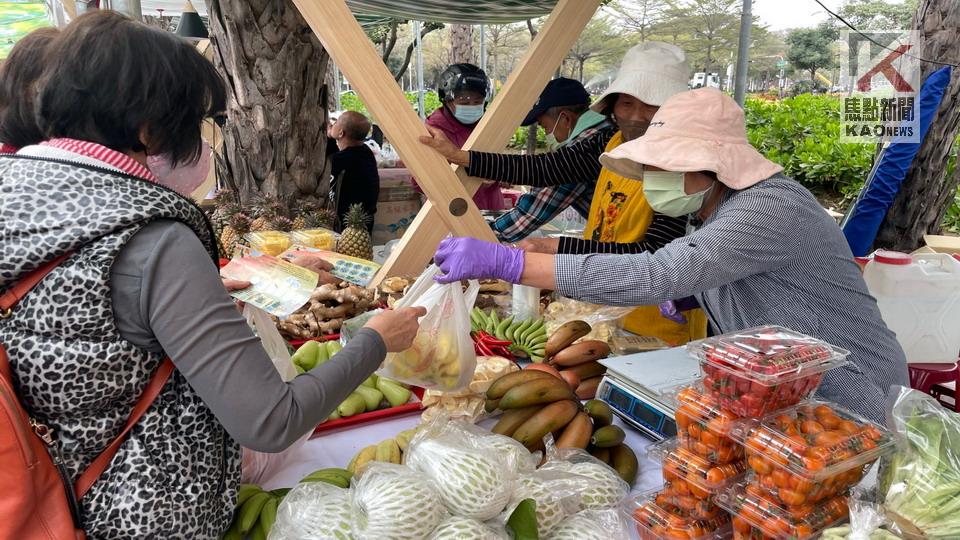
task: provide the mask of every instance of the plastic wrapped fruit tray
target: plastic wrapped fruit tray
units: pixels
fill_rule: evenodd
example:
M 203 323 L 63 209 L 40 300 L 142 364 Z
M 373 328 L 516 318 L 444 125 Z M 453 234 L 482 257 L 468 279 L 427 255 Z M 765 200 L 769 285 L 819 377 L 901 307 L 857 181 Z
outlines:
M 664 481 L 683 493 L 688 493 L 698 499 L 707 500 L 727 486 L 741 479 L 745 470 L 745 462 L 741 461 L 725 464 L 715 464 L 687 449 L 680 447 L 677 439 L 673 438 L 648 446 L 648 457 L 661 463 Z
M 849 352 L 817 339 L 778 326 L 765 326 L 709 338 L 688 344 L 686 349 L 699 359 L 704 373 L 703 385 L 706 391 L 717 399 L 721 408 L 741 417 L 757 418 L 777 410 L 792 406 L 804 399 L 809 398 L 820 383 L 825 371 L 844 364 Z
M 837 494 L 859 481 L 863 468 L 894 449 L 894 438 L 882 427 L 856 414 L 828 402 L 810 400 L 761 419 L 737 422 L 731 427 L 730 436 L 744 445 L 750 468 L 761 477 L 774 474 L 778 469 L 790 474 L 807 489 L 811 489 L 811 484 L 829 485 Z
M 741 483 L 729 487 L 717 496 L 717 503 L 732 515 L 734 538 L 746 540 L 807 540 L 815 537 L 825 529 L 846 521 L 848 517 L 848 504 L 845 496 L 839 496 L 819 504 L 790 509 L 785 508 L 766 492 L 754 484 Z
M 715 504 L 712 495 L 705 498 L 697 498 L 690 492 L 686 482 L 666 482 L 660 490 L 654 493 L 654 500 L 658 506 L 682 517 L 697 520 L 708 520 L 717 519 L 724 511 Z
M 728 436 L 731 424 L 738 417 L 720 407 L 718 400 L 704 392 L 699 385 L 681 387 L 667 394 L 678 403 L 675 413 L 679 446 L 688 450 L 716 464 L 726 464 L 745 459 L 743 447 Z
M 688 517 L 659 506 L 656 502 L 657 492 L 644 494 L 626 499 L 621 505 L 621 511 L 629 523 L 633 524 L 641 540 L 724 540 L 731 537 L 730 515 L 722 511 L 713 519 L 701 520 Z

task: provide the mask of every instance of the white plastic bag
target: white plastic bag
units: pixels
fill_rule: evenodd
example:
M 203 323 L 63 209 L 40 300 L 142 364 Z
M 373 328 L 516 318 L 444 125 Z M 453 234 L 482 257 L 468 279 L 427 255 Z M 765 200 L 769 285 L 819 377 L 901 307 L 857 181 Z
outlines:
M 617 507 L 630 492 L 630 487 L 618 474 L 613 468 L 590 455 L 585 450 L 565 448 L 554 448 L 551 443 L 547 448 L 547 461 L 538 471 L 555 471 L 573 474 L 590 479 L 580 483 L 577 492 L 580 498 L 580 510 L 595 510 Z
M 270 316 L 262 310 L 247 303 L 243 313 L 248 322 L 256 331 L 265 350 L 282 378 L 286 382 L 291 380 L 298 374 L 292 362 L 287 343 L 280 334 Z M 241 483 L 259 484 L 282 470 L 313 433 L 312 429 L 281 453 L 266 453 L 242 448 Z
M 268 535 L 268 540 L 338 540 L 353 537 L 353 517 L 350 502 L 351 491 L 323 482 L 305 482 L 297 485 L 286 495 L 278 508 L 276 520 Z
M 420 319 L 420 329 L 411 348 L 399 353 L 389 353 L 378 373 L 388 378 L 429 389 L 455 391 L 466 387 L 472 379 L 476 368 L 476 358 L 473 342 L 470 336 L 471 322 L 469 313 L 479 290 L 479 283 L 473 280 L 465 293 L 459 283 L 438 284 L 434 280 L 440 269 L 432 264 L 410 288 L 406 295 L 394 307 L 425 307 L 428 313 Z
M 609 509 L 585 510 L 570 516 L 564 520 L 546 536 L 544 540 L 607 540 L 623 538 L 629 538 L 630 536 L 624 520 L 617 509 Z

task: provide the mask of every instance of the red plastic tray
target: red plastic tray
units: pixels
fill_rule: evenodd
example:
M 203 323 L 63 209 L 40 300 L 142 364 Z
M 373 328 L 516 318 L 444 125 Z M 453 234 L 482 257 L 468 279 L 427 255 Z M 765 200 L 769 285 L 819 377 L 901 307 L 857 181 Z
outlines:
M 308 341 L 317 341 L 322 342 L 338 340 L 340 339 L 340 334 L 339 333 L 335 334 L 331 334 L 315 338 L 311 338 L 307 340 L 288 340 L 288 343 L 296 349 Z
M 417 400 L 400 406 L 363 413 L 346 418 L 342 418 L 325 422 L 316 427 L 311 439 L 321 436 L 327 432 L 378 421 L 396 417 L 404 416 L 416 413 L 422 410 L 422 401 L 424 393 L 424 389 L 419 387 L 410 387 Z

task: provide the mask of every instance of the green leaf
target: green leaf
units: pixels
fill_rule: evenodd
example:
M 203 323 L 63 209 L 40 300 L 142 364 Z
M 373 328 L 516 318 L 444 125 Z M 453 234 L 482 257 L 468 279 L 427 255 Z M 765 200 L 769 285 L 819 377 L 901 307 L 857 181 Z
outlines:
M 507 527 L 512 533 L 514 540 L 539 540 L 538 531 L 538 526 L 536 512 L 536 502 L 532 499 L 524 499 L 516 508 L 508 520 Z

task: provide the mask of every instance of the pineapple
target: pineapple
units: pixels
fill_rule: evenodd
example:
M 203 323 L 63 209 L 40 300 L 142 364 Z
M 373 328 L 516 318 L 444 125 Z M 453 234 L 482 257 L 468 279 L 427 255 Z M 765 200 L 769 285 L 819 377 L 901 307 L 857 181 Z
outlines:
M 224 227 L 223 231 L 220 237 L 220 242 L 221 256 L 224 258 L 232 258 L 239 243 L 250 230 L 251 220 L 246 214 L 239 212 L 233 215 L 228 225 Z
M 274 218 L 271 224 L 271 230 L 275 230 L 285 232 L 289 232 L 294 229 L 294 221 L 284 216 L 279 216 Z
M 343 230 L 336 247 L 338 253 L 368 260 L 372 260 L 373 256 L 372 247 L 372 239 L 366 227 L 371 218 L 365 213 L 361 204 L 352 204 L 344 216 L 344 222 L 346 226 Z
M 242 209 L 237 200 L 235 192 L 229 189 L 222 189 L 217 192 L 214 198 L 215 209 L 210 216 L 212 225 L 219 237 L 227 226 L 234 215 L 242 211 Z
M 255 210 L 256 218 L 251 225 L 251 231 L 275 230 L 275 220 L 280 217 L 286 217 L 288 212 L 286 207 L 282 201 L 278 198 L 266 196 L 260 196 L 253 205 Z
M 336 211 L 329 209 L 320 209 L 312 214 L 310 218 L 314 221 L 313 227 L 321 227 L 334 230 L 337 219 Z
M 303 214 L 299 214 L 292 222 L 292 230 L 300 230 L 308 228 L 308 222 L 306 216 L 305 218 Z

